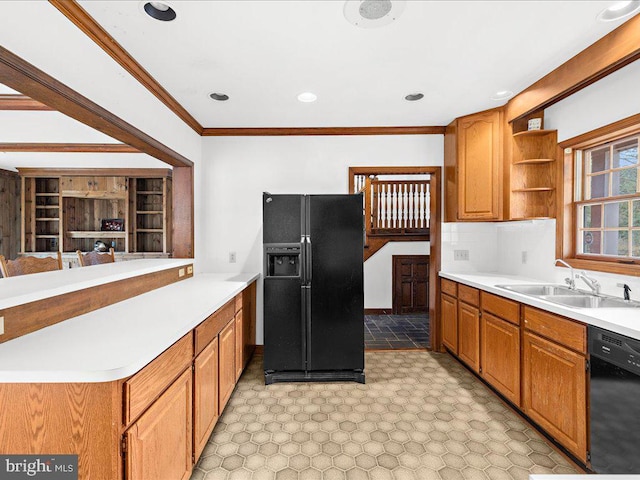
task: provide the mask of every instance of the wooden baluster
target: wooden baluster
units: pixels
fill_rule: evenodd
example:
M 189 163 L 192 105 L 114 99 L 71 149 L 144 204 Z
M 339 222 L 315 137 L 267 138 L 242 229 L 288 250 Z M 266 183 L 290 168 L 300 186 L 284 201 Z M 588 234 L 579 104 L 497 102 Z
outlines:
M 430 207 L 429 209 L 430 203 L 430 185 L 428 182 L 425 186 L 426 196 L 425 220 L 425 228 L 430 228 Z
M 366 176 L 364 186 L 364 213 L 365 231 L 367 236 L 370 235 L 372 225 L 371 210 L 373 199 L 371 184 L 371 180 L 369 176 Z
M 409 216 L 408 221 L 409 228 L 414 228 L 414 209 L 415 205 L 414 198 L 415 183 L 409 184 L 408 201 L 408 212 Z

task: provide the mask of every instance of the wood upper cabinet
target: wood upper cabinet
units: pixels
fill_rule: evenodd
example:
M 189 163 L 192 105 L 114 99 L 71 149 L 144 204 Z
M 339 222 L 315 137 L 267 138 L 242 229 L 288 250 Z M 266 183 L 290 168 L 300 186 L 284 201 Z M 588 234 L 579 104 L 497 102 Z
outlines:
M 479 308 L 463 302 L 459 299 L 458 304 L 458 356 L 463 361 L 474 371 L 480 372 L 480 312 Z
M 191 369 L 187 369 L 126 432 L 125 436 L 127 444 L 125 462 L 126 480 L 155 480 L 164 478 L 168 479 L 185 480 L 189 479 L 192 471 L 192 380 Z
M 194 444 L 194 458 L 199 458 L 219 417 L 218 396 L 218 375 L 219 363 L 218 358 L 219 352 L 217 336 L 212 342 L 208 344 L 196 358 L 194 362 L 194 402 L 194 424 L 193 428 Z
M 219 334 L 219 414 L 221 414 L 235 387 L 236 379 L 235 357 L 236 353 L 235 320 L 231 320 Z
M 483 311 L 481 322 L 481 347 L 482 369 L 481 376 L 515 405 L 520 406 L 520 328 L 498 317 Z
M 235 362 L 236 376 L 235 374 L 236 382 L 240 377 L 244 367 L 244 332 L 243 311 L 239 310 L 235 316 Z
M 581 460 L 586 461 L 587 418 L 586 407 L 586 382 L 585 357 L 565 347 L 526 331 L 523 336 L 523 409 L 526 414 Z
M 499 220 L 502 216 L 501 206 L 502 192 L 502 132 L 503 112 L 500 108 L 482 112 L 457 119 L 448 126 L 445 133 L 444 153 L 445 179 L 445 221 L 450 222 L 463 220 Z
M 454 354 L 458 354 L 458 308 L 456 299 L 446 294 L 441 294 L 441 314 L 442 336 L 442 343 L 451 350 Z
M 60 179 L 60 188 L 62 195 L 71 197 L 76 196 L 88 198 L 120 198 L 125 199 L 128 197 L 127 186 L 127 177 L 105 176 L 62 176 Z

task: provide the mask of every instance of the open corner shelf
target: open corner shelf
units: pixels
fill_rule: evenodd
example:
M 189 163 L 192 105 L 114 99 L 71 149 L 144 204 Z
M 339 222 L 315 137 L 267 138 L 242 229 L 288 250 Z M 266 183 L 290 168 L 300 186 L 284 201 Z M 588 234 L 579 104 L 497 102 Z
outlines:
M 522 131 L 514 133 L 513 132 L 513 136 L 514 138 L 525 137 L 529 137 L 542 136 L 550 134 L 556 133 L 556 130 L 524 130 L 526 131 Z
M 525 192 L 544 192 L 553 191 L 556 189 L 552 187 L 533 187 L 531 188 L 521 188 L 513 189 L 512 192 L 516 192 L 520 193 Z
M 541 164 L 552 163 L 556 161 L 554 158 L 533 158 L 531 159 L 526 159 L 513 162 L 513 165 L 524 165 Z

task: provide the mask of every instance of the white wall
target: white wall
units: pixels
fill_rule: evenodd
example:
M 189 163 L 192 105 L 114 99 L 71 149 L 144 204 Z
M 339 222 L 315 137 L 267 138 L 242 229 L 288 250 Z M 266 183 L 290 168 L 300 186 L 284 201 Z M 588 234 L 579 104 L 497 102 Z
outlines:
M 443 135 L 408 135 L 403 136 L 329 136 L 285 137 L 209 137 L 203 139 L 203 148 L 200 192 L 196 204 L 200 209 L 200 232 L 197 262 L 199 271 L 238 272 L 262 272 L 262 192 L 281 193 L 348 193 L 348 166 L 400 165 L 405 166 L 441 166 L 443 162 Z M 258 343 L 262 342 L 262 311 L 261 284 L 258 290 Z M 368 278 L 386 274 L 370 267 L 367 272 Z M 236 251 L 237 263 L 228 263 L 228 253 Z M 372 290 L 380 288 L 369 281 L 365 280 Z M 366 301 L 372 301 L 369 294 Z
M 429 255 L 430 251 L 430 242 L 390 242 L 383 247 L 364 263 L 364 290 L 365 308 L 376 309 L 392 309 L 392 291 L 393 287 L 392 268 L 392 255 Z
M 496 223 L 460 223 L 443 223 L 441 233 L 441 270 L 449 272 L 492 272 L 497 271 L 498 252 Z M 469 260 L 454 260 L 454 254 L 455 250 L 467 250 L 469 254 Z

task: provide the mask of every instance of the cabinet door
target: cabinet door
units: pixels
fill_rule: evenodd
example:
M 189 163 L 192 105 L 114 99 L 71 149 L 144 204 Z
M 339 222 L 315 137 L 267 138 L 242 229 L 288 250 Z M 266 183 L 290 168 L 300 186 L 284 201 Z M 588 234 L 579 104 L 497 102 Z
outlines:
M 523 408 L 525 413 L 548 432 L 552 436 L 580 459 L 586 462 L 586 382 L 585 357 L 559 345 L 525 331 L 523 338 Z
M 458 303 L 458 357 L 462 360 L 474 371 L 479 372 L 480 366 L 480 312 L 478 308 L 460 301 Z
M 483 220 L 500 218 L 501 172 L 502 155 L 501 150 L 501 112 L 494 110 L 462 118 L 458 122 L 458 154 L 457 158 L 458 206 L 458 218 L 462 220 Z
M 92 198 L 127 198 L 127 177 L 103 176 L 67 176 L 60 179 L 60 188 L 63 196 L 68 196 Z
M 184 372 L 126 432 L 127 446 L 125 466 L 127 480 L 155 480 L 163 478 L 181 480 L 189 480 L 192 469 L 192 377 L 190 368 Z
M 482 370 L 481 375 L 495 388 L 516 405 L 520 406 L 520 328 L 484 311 L 481 320 L 481 362 Z
M 231 320 L 227 325 L 219 334 L 219 414 L 221 414 L 234 389 L 236 380 L 235 357 L 236 346 L 235 331 L 235 320 Z
M 441 314 L 442 336 L 442 343 L 451 350 L 454 354 L 458 354 L 458 335 L 457 300 L 454 298 L 444 294 L 441 294 Z
M 194 454 L 196 461 L 202 452 L 215 425 L 219 417 L 218 399 L 218 375 L 219 367 L 218 356 L 219 352 L 217 336 L 196 358 L 194 364 Z
M 243 351 L 244 349 L 244 336 L 243 317 L 243 313 L 240 309 L 235 316 L 235 359 L 236 381 L 239 379 L 242 373 L 244 365 Z

